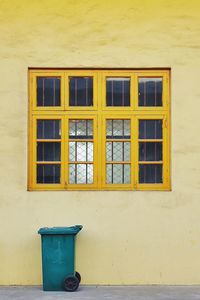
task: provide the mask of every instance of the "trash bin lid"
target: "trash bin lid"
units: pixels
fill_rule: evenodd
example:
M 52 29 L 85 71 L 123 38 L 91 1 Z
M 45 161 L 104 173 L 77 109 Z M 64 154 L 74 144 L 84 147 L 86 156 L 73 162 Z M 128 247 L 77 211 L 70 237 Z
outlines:
M 70 235 L 74 235 L 78 233 L 82 228 L 84 226 L 80 225 L 74 225 L 76 226 L 64 227 L 44 227 L 39 229 L 38 232 L 39 234 L 44 235 L 52 235 L 59 234 L 59 235 L 63 234 Z

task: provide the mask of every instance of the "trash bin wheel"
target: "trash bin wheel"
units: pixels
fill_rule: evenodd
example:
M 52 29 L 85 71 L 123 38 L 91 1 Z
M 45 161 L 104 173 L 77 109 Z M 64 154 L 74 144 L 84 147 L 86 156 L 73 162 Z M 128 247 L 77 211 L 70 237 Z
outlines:
M 79 286 L 79 281 L 77 277 L 75 276 L 69 276 L 65 278 L 64 283 L 64 289 L 67 291 L 72 292 L 76 291 Z
M 81 277 L 80 273 L 76 271 L 75 274 L 75 275 L 79 281 L 80 284 L 81 281 Z

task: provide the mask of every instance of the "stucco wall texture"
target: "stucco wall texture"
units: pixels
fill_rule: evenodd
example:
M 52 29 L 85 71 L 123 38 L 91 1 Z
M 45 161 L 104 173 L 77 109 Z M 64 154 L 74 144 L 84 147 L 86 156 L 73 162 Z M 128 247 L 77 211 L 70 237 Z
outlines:
M 200 284 L 200 137 L 199 133 L 200 123 L 200 91 L 199 87 L 200 69 L 200 2 L 196 0 L 141 1 L 137 0 L 34 0 L 0 0 L 0 7 L 0 134 L 1 138 L 0 157 L 0 284 L 5 285 L 13 284 L 36 285 L 41 283 L 41 261 L 40 238 L 37 234 L 38 228 L 45 226 L 55 226 L 83 224 L 84 229 L 78 237 L 77 248 L 77 269 L 82 275 L 82 284 Z M 27 148 L 28 84 L 27 79 L 28 67 L 128 67 L 132 68 L 161 67 L 171 67 L 172 73 L 171 95 L 172 113 L 171 147 L 172 167 L 172 192 L 160 192 L 31 192 L 27 192 Z

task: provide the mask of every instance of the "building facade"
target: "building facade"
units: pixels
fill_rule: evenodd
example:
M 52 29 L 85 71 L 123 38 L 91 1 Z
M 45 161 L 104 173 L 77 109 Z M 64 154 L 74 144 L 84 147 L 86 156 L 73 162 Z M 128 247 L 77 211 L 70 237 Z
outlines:
M 81 273 L 83 284 L 200 284 L 199 264 L 200 242 L 199 202 L 200 196 L 199 169 L 200 149 L 198 108 L 200 108 L 198 82 L 200 71 L 200 24 L 199 17 L 200 5 L 197 0 L 163 1 L 112 1 L 76 1 L 66 0 L 18 1 L 0 1 L 0 27 L 1 45 L 0 49 L 1 135 L 1 152 L 0 235 L 0 262 L 1 268 L 0 285 L 37 285 L 41 283 L 41 257 L 40 238 L 36 231 L 42 226 L 67 226 L 81 223 L 84 227 L 77 240 L 77 270 Z M 29 101 L 32 97 L 31 72 L 75 72 L 78 68 L 80 72 L 104 72 L 114 72 L 118 70 L 120 76 L 127 70 L 126 78 L 140 72 L 159 72 L 167 72 L 169 80 L 167 87 L 169 106 L 167 110 L 168 147 L 166 151 L 168 171 L 165 188 L 159 190 L 141 189 L 133 182 L 133 188 L 121 189 L 95 188 L 91 190 L 79 188 L 66 190 L 63 178 L 63 190 L 36 189 L 30 178 L 34 161 L 30 158 L 32 154 L 30 131 L 31 126 Z M 120 108 L 117 113 L 123 118 Z

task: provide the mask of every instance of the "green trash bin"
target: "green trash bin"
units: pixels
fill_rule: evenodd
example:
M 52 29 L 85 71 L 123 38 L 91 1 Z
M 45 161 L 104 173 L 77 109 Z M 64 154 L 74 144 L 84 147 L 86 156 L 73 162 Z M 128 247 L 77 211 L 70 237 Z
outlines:
M 80 274 L 75 271 L 75 246 L 76 234 L 82 229 L 82 225 L 77 225 L 69 227 L 64 227 L 40 228 L 38 232 L 41 236 L 42 244 L 42 256 L 43 290 L 46 291 L 74 291 L 78 288 L 81 278 Z

